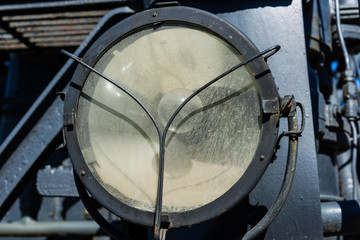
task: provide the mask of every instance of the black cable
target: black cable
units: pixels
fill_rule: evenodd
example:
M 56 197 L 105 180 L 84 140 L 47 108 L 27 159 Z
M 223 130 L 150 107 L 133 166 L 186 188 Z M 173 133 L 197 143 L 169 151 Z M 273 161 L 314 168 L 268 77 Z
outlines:
M 284 178 L 277 198 L 263 218 L 250 230 L 246 233 L 242 240 L 248 240 L 255 239 L 263 233 L 269 226 L 277 216 L 281 210 L 289 194 L 292 184 L 295 172 L 297 158 L 298 144 L 298 135 L 294 134 L 289 136 L 288 150 L 288 154 L 286 168 Z M 297 132 L 298 130 L 297 116 L 295 111 L 294 116 L 288 116 L 289 132 Z M 302 114 L 306 114 L 303 111 Z

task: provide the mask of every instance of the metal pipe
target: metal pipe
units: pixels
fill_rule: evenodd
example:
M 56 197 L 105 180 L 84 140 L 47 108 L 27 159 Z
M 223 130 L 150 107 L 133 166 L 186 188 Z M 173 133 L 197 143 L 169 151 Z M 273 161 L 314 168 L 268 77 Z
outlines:
M 352 176 L 351 155 L 351 150 L 347 150 L 347 151 L 337 155 L 337 162 L 339 171 L 339 175 L 341 195 L 342 196 L 346 199 L 352 199 L 353 197 L 353 180 Z
M 360 78 L 360 76 L 359 65 L 354 56 L 355 55 L 351 55 L 351 60 L 352 58 L 353 65 L 355 68 L 356 77 Z
M 65 221 L 43 222 L 38 222 L 34 220 L 29 217 L 26 217 L 17 222 L 9 223 L 0 223 L 0 236 L 14 236 L 18 237 L 23 236 L 52 236 L 58 235 L 63 236 L 72 235 L 83 236 L 106 235 L 95 221 Z
M 339 0 L 335 0 L 335 4 L 336 20 L 336 24 L 338 32 L 338 34 L 340 42 L 344 57 L 346 66 L 346 70 L 350 70 L 350 61 L 348 52 L 346 47 L 344 38 L 342 32 L 341 21 L 340 17 Z
M 329 202 L 325 202 L 321 203 L 322 224 L 323 228 L 323 232 L 325 236 L 353 235 L 360 234 L 360 200 L 351 200 L 349 201 Z
M 283 180 L 278 197 L 264 217 L 249 231 L 245 235 L 241 240 L 246 240 L 255 239 L 266 230 L 279 213 L 281 210 L 289 194 L 292 184 L 295 172 L 297 156 L 298 146 L 298 135 L 290 135 L 289 137 L 287 162 L 284 179 Z M 298 130 L 298 126 L 296 110 L 293 115 L 288 117 L 288 127 L 290 132 Z M 306 114 L 303 111 L 302 114 Z
M 320 198 L 321 202 L 339 201 L 341 201 L 345 200 L 344 198 L 339 196 L 333 195 L 324 194 L 320 194 Z
M 358 184 L 357 165 L 357 156 L 358 138 L 357 129 L 355 123 L 355 121 L 350 121 L 350 123 L 352 131 L 352 160 L 351 164 L 352 170 L 353 188 L 353 198 L 354 200 L 358 199 Z

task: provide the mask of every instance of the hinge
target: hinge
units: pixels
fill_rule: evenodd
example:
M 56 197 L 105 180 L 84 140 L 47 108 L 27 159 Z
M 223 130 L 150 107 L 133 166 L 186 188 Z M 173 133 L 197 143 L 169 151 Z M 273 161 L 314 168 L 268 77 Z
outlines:
M 263 100 L 262 102 L 262 106 L 264 114 L 278 114 L 280 113 L 279 108 L 279 100 L 277 97 L 273 99 Z

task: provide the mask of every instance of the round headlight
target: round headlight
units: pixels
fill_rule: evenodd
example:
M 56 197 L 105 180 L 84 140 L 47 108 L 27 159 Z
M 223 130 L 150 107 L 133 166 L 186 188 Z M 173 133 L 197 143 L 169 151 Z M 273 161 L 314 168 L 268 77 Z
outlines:
M 263 106 L 266 101 L 278 99 L 276 88 L 263 57 L 227 75 L 194 97 L 178 114 L 169 128 L 165 143 L 166 149 L 162 210 L 164 217 L 171 227 L 189 226 L 212 218 L 229 209 L 247 195 L 261 177 L 271 158 L 278 132 L 277 124 L 279 115 L 264 111 Z M 185 7 L 172 7 L 151 10 L 137 14 L 117 24 L 100 37 L 83 57 L 84 61 L 135 95 L 152 114 L 162 131 L 171 116 L 184 100 L 200 87 L 237 64 L 259 53 L 253 44 L 239 31 L 224 21 L 209 13 Z M 65 114 L 73 114 L 74 123 L 65 130 L 69 153 L 76 171 L 90 194 L 105 207 L 123 219 L 148 226 L 153 226 L 157 190 L 159 159 L 159 145 L 158 134 L 151 120 L 135 101 L 110 82 L 79 65 L 74 75 L 65 102 Z

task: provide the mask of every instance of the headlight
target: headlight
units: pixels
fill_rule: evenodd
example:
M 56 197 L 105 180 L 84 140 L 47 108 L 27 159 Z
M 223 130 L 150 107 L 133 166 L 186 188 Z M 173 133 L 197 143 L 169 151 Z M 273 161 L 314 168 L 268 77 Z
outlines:
M 166 139 L 162 213 L 171 228 L 193 225 L 217 216 L 229 209 L 245 197 L 256 184 L 270 162 L 278 132 L 279 112 L 263 109 L 270 104 L 278 104 L 278 95 L 270 72 L 263 58 L 259 58 L 222 78 L 191 99 L 175 118 L 170 127 Z M 154 117 L 162 131 L 171 116 L 183 101 L 199 88 L 232 67 L 259 53 L 250 40 L 235 28 L 213 15 L 199 10 L 182 7 L 173 7 L 150 10 L 137 14 L 114 26 L 98 39 L 85 55 L 82 60 L 125 88 L 138 98 Z M 158 134 L 150 118 L 136 102 L 112 83 L 79 65 L 74 75 L 65 102 L 65 116 L 71 116 L 65 131 L 69 153 L 76 171 L 90 194 L 107 209 L 125 220 L 148 226 L 153 226 L 158 182 L 159 152 Z

